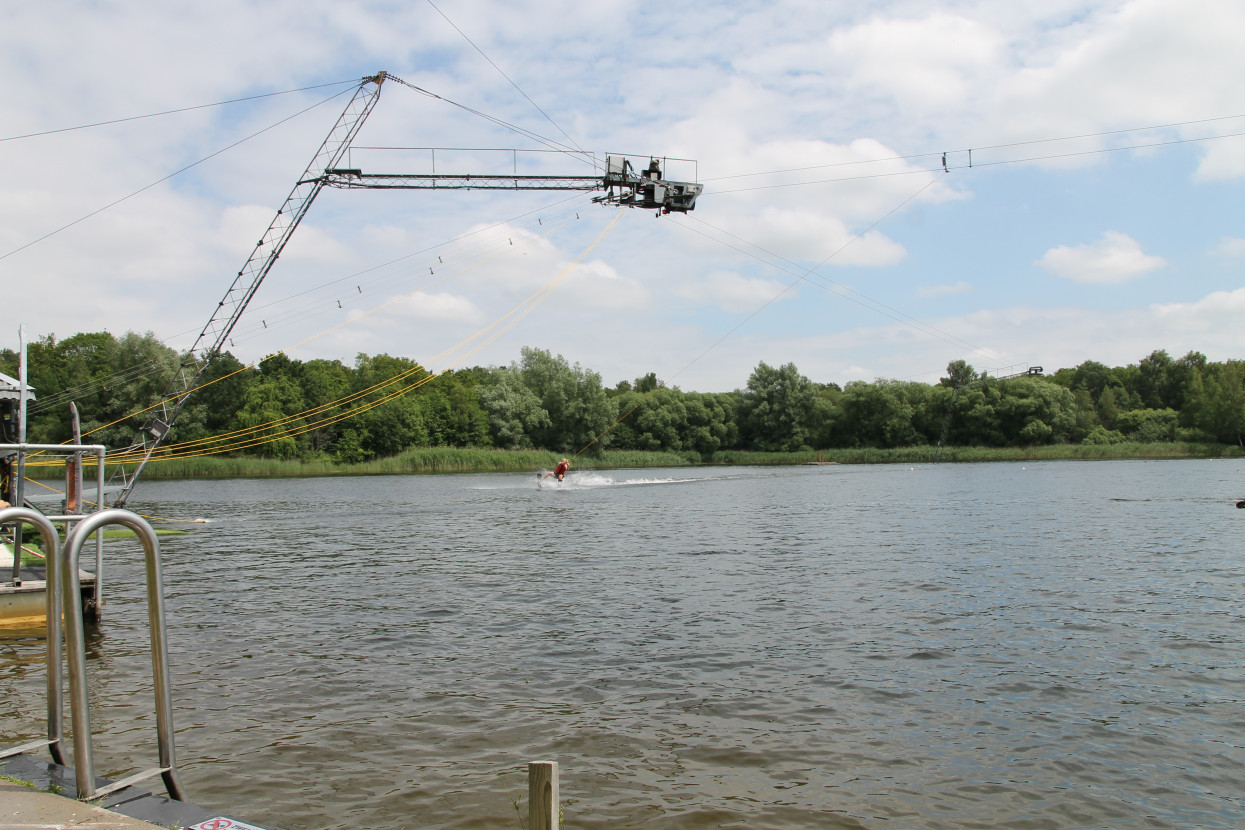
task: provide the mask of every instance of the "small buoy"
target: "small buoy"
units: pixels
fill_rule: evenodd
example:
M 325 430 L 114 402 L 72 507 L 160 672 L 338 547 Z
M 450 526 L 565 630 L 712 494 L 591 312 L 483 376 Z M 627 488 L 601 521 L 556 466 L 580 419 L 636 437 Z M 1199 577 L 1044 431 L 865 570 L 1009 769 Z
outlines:
M 1245 509 L 1245 500 L 1244 500 L 1236 502 L 1236 507 L 1239 509 Z

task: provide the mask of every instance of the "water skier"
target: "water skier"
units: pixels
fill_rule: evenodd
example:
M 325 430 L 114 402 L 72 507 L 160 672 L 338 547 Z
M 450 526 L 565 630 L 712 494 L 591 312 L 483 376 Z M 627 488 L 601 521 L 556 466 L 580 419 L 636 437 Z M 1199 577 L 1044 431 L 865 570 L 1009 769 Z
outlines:
M 543 477 L 544 479 L 555 475 L 559 482 L 562 482 L 565 475 L 569 468 L 570 463 L 567 458 L 563 457 L 554 470 L 546 473 Z

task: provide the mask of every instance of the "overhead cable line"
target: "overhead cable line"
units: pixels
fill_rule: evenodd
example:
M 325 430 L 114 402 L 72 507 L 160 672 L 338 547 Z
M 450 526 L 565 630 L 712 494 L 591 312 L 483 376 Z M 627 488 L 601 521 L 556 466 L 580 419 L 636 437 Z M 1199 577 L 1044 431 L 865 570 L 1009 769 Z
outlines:
M 384 404 L 432 380 L 451 366 L 461 363 L 494 341 L 543 302 L 599 244 L 616 225 L 623 215 L 621 210 L 590 245 L 543 286 L 498 319 L 457 344 L 433 357 L 433 362 L 443 357 L 454 357 L 445 367 L 435 371 L 418 364 L 369 388 L 309 410 L 272 420 L 266 423 L 161 449 L 151 460 L 166 460 L 232 452 L 255 447 L 286 437 L 295 437 L 317 428 L 351 418 Z M 283 425 L 297 422 L 309 416 L 331 412 L 374 392 L 399 382 L 420 371 L 428 373 L 411 384 L 391 392 L 362 406 L 332 414 L 311 423 L 265 436 L 258 434 L 264 430 L 274 430 Z M 141 452 L 115 454 L 111 461 L 118 463 L 138 459 Z M 222 438 L 236 439 L 222 446 L 213 444 Z M 453 355 L 471 345 L 468 351 Z
M 935 174 L 935 169 L 915 168 L 909 170 L 881 173 L 865 174 L 828 179 L 777 184 L 762 185 L 724 190 L 715 190 L 710 193 L 715 196 L 733 193 L 803 186 L 870 179 L 924 174 L 928 175 Z
M 350 297 L 360 301 L 362 295 L 380 291 L 393 284 L 409 282 L 413 277 L 423 277 L 452 271 L 455 263 L 475 257 L 486 257 L 500 249 L 506 250 L 514 246 L 513 231 L 508 234 L 503 230 L 515 220 L 509 220 L 456 237 L 452 240 L 356 273 L 252 309 L 249 317 L 254 321 L 265 310 L 275 310 L 300 297 L 318 293 L 317 298 L 310 298 L 300 306 L 286 311 L 279 310 L 272 316 L 263 316 L 261 323 L 236 333 L 240 342 L 248 335 L 321 313 L 341 309 L 340 300 Z M 444 257 L 437 256 L 421 265 L 408 264 L 406 272 L 386 275 L 374 272 L 400 264 L 418 254 L 443 249 L 447 244 L 468 241 L 468 247 L 446 252 Z M 571 214 L 578 218 L 578 212 L 569 211 L 551 218 L 547 213 L 537 226 L 518 227 L 540 237 L 551 233 L 550 219 L 556 223 L 568 221 Z M 346 283 L 346 291 L 339 290 L 340 298 L 325 295 L 325 290 Z M 439 279 L 432 282 L 425 282 L 420 290 L 425 290 L 443 281 Z M 480 234 L 502 231 L 502 236 L 491 239 Z M 375 274 L 370 280 L 359 280 L 360 274 Z M 584 198 L 578 194 L 573 199 Z M 335 298 L 338 306 L 332 305 Z
M 447 98 L 424 89 L 394 76 L 389 79 L 428 97 L 442 101 L 460 109 L 553 149 L 561 150 L 573 156 L 578 156 L 581 160 L 590 165 L 594 165 L 595 161 L 587 152 L 573 147 L 569 147 L 553 139 L 547 138 L 536 133 Z
M 1073 157 L 1109 153 L 1130 150 L 1149 149 L 1159 147 L 1245 136 L 1245 131 L 1223 135 L 1171 140 L 1124 146 L 1054 154 L 1017 159 L 1012 159 L 997 161 L 980 161 L 956 165 L 952 165 L 949 169 L 963 169 L 1050 160 Z
M 968 155 L 968 161 L 941 166 L 942 171 L 1027 163 L 1132 150 L 1149 149 L 1159 147 L 1216 140 L 1244 136 L 1245 132 L 1181 139 L 1088 150 L 992 161 L 972 160 L 972 151 L 983 149 L 995 149 L 1060 140 L 1056 139 L 996 146 L 992 148 L 972 148 L 941 153 L 928 153 L 912 156 L 838 163 L 830 165 L 769 173 L 755 173 L 721 178 L 739 178 L 830 167 L 867 164 L 923 158 Z M 753 186 L 726 190 L 712 190 L 712 195 L 723 195 L 731 193 L 804 186 L 885 177 L 936 173 L 937 169 L 916 168 L 907 170 L 817 180 Z
M 421 365 L 415 365 L 368 388 L 316 407 L 260 424 L 183 443 L 161 447 L 153 457 L 163 459 L 195 457 L 234 451 L 264 444 L 291 434 L 287 429 L 265 437 L 260 434 L 266 430 L 274 430 L 283 425 L 301 421 L 308 417 L 338 410 L 375 392 L 403 381 L 417 372 L 427 372 Z M 411 385 L 368 402 L 364 406 L 326 417 L 308 424 L 304 423 L 299 434 L 366 412 L 426 382 L 422 377 Z M 141 449 L 114 454 L 110 459 L 113 463 L 121 463 L 142 457 Z M 235 439 L 228 443 L 221 443 L 226 439 Z
M 857 165 L 899 161 L 907 161 L 924 158 L 938 157 L 944 153 L 967 153 L 973 151 L 989 150 L 1101 137 L 1185 126 L 1244 118 L 1245 114 L 1241 114 L 1157 125 L 1067 136 L 1028 140 L 947 151 L 928 152 L 872 159 L 866 159 L 767 171 L 737 174 L 708 178 L 702 181 L 720 181 L 728 179 L 753 177 Z M 1188 140 L 1192 141 L 1207 140 L 1227 136 L 1214 136 Z
M 354 323 L 363 318 L 405 299 L 421 288 L 408 294 L 392 299 L 354 317 L 306 338 L 300 342 L 245 366 L 241 367 L 218 378 L 201 383 L 197 389 L 202 389 L 259 365 L 278 354 L 285 354 L 332 332 Z M 177 399 L 178 394 L 162 399 L 142 409 L 129 413 L 111 422 L 104 424 L 83 434 L 83 438 L 108 427 L 113 426 L 126 420 L 149 412 Z M 478 267 L 501 256 L 497 255 L 487 260 L 473 264 L 459 273 Z M 554 233 L 559 228 L 551 228 L 546 235 Z M 521 242 L 516 248 L 522 248 L 527 242 Z M 512 246 L 507 246 L 506 251 L 512 250 Z M 446 276 L 442 281 L 451 278 Z M 443 356 L 444 352 L 435 357 Z
M 1245 114 L 1240 114 L 1179 122 L 1090 133 L 1072 136 L 1067 136 L 1043 139 L 1038 139 L 990 145 L 972 149 L 1000 149 L 1044 143 L 1102 137 L 1114 135 L 1163 129 L 1244 118 Z
M 113 201 L 59 228 L 29 242 L 0 256 L 0 261 L 39 243 L 140 194 L 193 168 L 312 110 L 345 93 L 339 92 L 329 97 L 238 140 L 127 195 Z M 345 90 L 346 93 L 354 90 Z
M 521 239 L 517 244 L 508 237 L 506 246 L 498 245 L 492 250 L 481 250 L 480 256 L 485 257 L 437 279 L 425 283 L 419 287 L 385 302 L 302 341 L 290 349 L 299 347 L 331 332 L 351 324 L 364 317 L 407 299 L 417 293 L 428 289 L 499 259 L 508 253 L 551 235 L 566 226 L 568 220 L 561 225 L 545 228 L 542 233 L 535 234 L 529 239 Z M 305 310 L 301 313 L 294 311 L 288 318 L 280 319 L 277 324 L 284 325 L 311 315 Z M 240 338 L 261 331 L 259 327 L 253 327 L 239 334 Z M 264 328 L 273 328 L 264 322 Z M 500 252 L 495 251 L 500 247 Z
M 377 283 L 359 282 L 362 277 L 377 271 L 397 265 L 422 254 L 427 254 L 458 242 L 470 239 L 559 206 L 567 202 L 584 198 L 583 194 L 576 193 L 485 227 L 479 228 L 427 247 L 363 269 L 261 305 L 252 305 L 250 310 L 252 318 L 259 312 L 305 296 L 337 286 L 355 287 L 351 289 L 361 294 L 360 285 L 366 287 L 369 292 L 379 287 Z M 169 336 L 168 340 L 172 341 L 185 336 L 198 333 L 198 327 Z
M 806 269 L 790 283 L 764 303 L 675 373 L 671 379 L 680 375 L 701 359 L 741 327 L 756 317 L 770 305 L 824 265 L 849 247 L 916 198 L 938 180 L 932 177 L 928 182 L 897 204 L 890 210 L 836 249 L 816 264 Z
M 617 216 L 599 237 L 574 261 L 558 275 L 553 278 L 544 288 L 534 294 L 510 312 L 500 318 L 496 321 L 450 349 L 442 352 L 432 358 L 434 362 L 477 338 L 486 332 L 497 327 L 508 318 L 515 317 L 512 321 L 500 329 L 482 345 L 477 347 L 465 355 L 461 356 L 456 360 L 460 362 L 476 352 L 481 348 L 494 340 L 503 332 L 511 328 L 514 324 L 548 296 L 554 286 L 555 288 L 583 258 L 598 245 L 605 235 L 619 221 Z M 248 366 L 244 366 L 218 378 L 201 384 L 200 389 L 221 381 L 247 370 L 252 369 L 278 354 L 285 354 L 333 331 L 354 323 L 371 314 L 406 298 L 410 294 L 393 299 L 370 310 L 309 337 L 292 346 L 254 362 Z M 123 417 L 84 433 L 83 437 L 119 423 L 130 418 L 138 416 L 150 411 L 172 400 L 171 398 L 159 401 L 143 409 L 129 413 Z M 452 276 L 457 276 L 496 258 L 492 257 L 488 260 L 476 263 Z M 522 242 L 516 246 L 509 246 L 504 250 L 508 252 L 516 248 L 521 248 L 535 239 Z M 558 228 L 552 228 L 547 231 L 546 236 L 555 232 Z M 123 453 L 119 460 L 129 460 L 128 456 Z M 312 411 L 318 411 L 326 407 L 319 407 Z M 249 428 L 243 431 L 250 431 L 256 428 Z M 299 415 L 289 417 L 297 419 Z M 175 445 L 174 450 L 182 445 Z M 523 312 L 515 316 L 518 311 Z M 118 459 L 114 455 L 114 460 Z M 189 442 L 193 444 L 198 442 Z
M 938 179 L 932 178 L 920 188 L 897 204 L 885 214 L 833 251 L 818 263 L 806 269 L 791 282 L 742 319 L 671 376 L 668 381 L 672 381 L 689 369 L 794 287 L 832 259 L 841 253 L 921 194 Z M 575 454 L 576 458 L 587 450 L 634 412 L 660 389 L 665 387 L 664 383 L 652 390 L 631 409 L 621 415 L 608 427 L 598 434 Z M 677 226 L 686 227 L 676 221 Z
M 258 311 L 339 283 L 355 281 L 361 275 L 381 269 L 418 255 L 461 241 L 476 238 L 480 235 L 506 226 L 518 220 L 528 218 L 569 202 L 584 198 L 582 194 L 574 194 L 497 223 L 462 234 L 447 241 L 352 274 L 254 309 Z M 114 382 L 124 382 L 147 374 L 161 366 L 160 361 L 151 361 L 114 372 L 106 377 L 97 379 L 40 399 L 39 403 L 30 405 L 32 414 L 44 411 L 58 404 L 95 391 Z M 410 296 L 412 292 L 408 292 L 399 297 L 356 316 L 345 322 L 304 340 L 292 348 L 296 348 L 342 326 L 350 324 L 365 316 Z M 269 329 L 311 316 L 310 303 L 300 311 L 296 310 L 285 318 L 278 318 L 275 327 L 271 318 L 265 322 L 263 329 Z M 550 228 L 547 223 L 539 233 L 534 226 L 531 230 L 538 238 L 547 237 L 565 225 Z M 490 256 L 451 275 L 458 276 L 498 257 Z M 93 432 L 115 424 L 160 405 L 159 401 L 151 407 L 96 428 Z M 414 291 L 425 290 L 447 279 L 443 278 L 423 285 Z M 238 334 L 240 339 L 245 339 L 247 334 L 260 331 L 259 326 Z M 242 371 L 260 365 L 268 357 L 237 370 Z M 579 211 L 568 208 L 563 217 L 572 213 L 579 219 Z M 515 244 L 510 240 L 502 250 L 510 250 Z M 182 332 L 167 339 L 174 340 L 189 332 Z M 378 285 L 367 286 L 369 291 L 376 290 Z M 235 374 L 231 373 L 216 380 L 223 380 Z M 406 279 L 409 275 L 399 275 L 395 279 Z M 520 242 L 518 247 L 524 247 L 528 242 Z M 478 254 L 482 256 L 487 252 L 481 249 Z M 202 385 L 206 386 L 217 381 L 210 381 Z
M 544 205 L 544 207 L 536 208 L 527 212 L 518 215 L 512 219 L 505 221 L 505 223 L 499 223 L 492 225 L 487 228 L 483 228 L 475 230 L 470 233 L 460 235 L 453 239 L 446 241 L 448 242 L 441 245 L 454 243 L 454 241 L 470 238 L 475 235 L 483 233 L 487 233 L 487 231 L 492 230 L 509 223 L 516 219 L 520 219 L 530 217 L 530 215 L 536 214 L 553 207 L 557 207 L 557 205 L 577 199 L 581 198 L 579 194 L 575 194 L 568 198 L 560 199 L 553 203 L 548 205 Z M 88 385 L 83 385 L 83 388 L 90 389 L 94 389 L 106 384 L 115 378 L 124 378 L 128 379 L 138 375 L 144 371 L 148 367 L 132 367 L 122 372 L 115 373 L 109 378 L 103 378 L 103 380 L 93 383 L 88 383 Z M 413 254 L 409 254 L 403 258 L 396 260 L 391 261 L 391 263 L 384 264 L 375 266 L 371 269 L 367 269 L 356 274 L 351 276 L 343 277 L 339 280 L 335 280 L 338 282 L 354 279 L 357 275 L 362 274 L 369 273 L 369 271 L 376 270 L 392 264 L 407 258 L 417 255 L 421 251 L 417 251 L 417 253 Z M 66 392 L 62 392 L 53 398 L 45 398 L 44 407 L 39 407 L 41 409 L 61 401 L 67 397 L 73 397 L 71 396 L 67 396 Z M 216 155 L 223 152 L 227 149 L 237 146 L 237 144 L 249 140 L 247 139 L 241 139 L 243 140 L 234 144 L 230 144 L 230 147 L 225 148 L 218 152 L 213 154 L 213 156 L 218 156 Z M 107 208 L 102 208 L 96 212 L 88 215 L 88 217 L 84 217 L 76 221 L 70 225 L 66 225 L 67 228 L 73 224 L 77 224 L 77 221 L 81 221 L 91 217 L 89 215 L 95 215 L 95 213 L 99 213 L 108 208 Z M 282 121 L 272 125 L 264 130 L 274 128 L 280 124 L 290 120 L 287 118 Z M 136 195 L 146 189 L 153 187 L 154 184 L 158 184 L 159 182 L 150 184 L 146 187 L 131 195 Z M 569 151 L 565 151 L 565 149 L 557 149 L 557 151 L 550 151 L 548 152 L 569 153 Z M 195 165 L 193 163 L 192 165 L 182 169 L 183 170 L 178 170 L 178 173 L 184 172 L 184 170 L 189 169 Z M 309 289 L 308 291 L 300 292 L 300 294 L 295 296 L 299 296 L 302 294 L 309 294 L 307 293 L 316 289 Z M 207 161 L 207 158 L 212 158 L 212 155 L 204 159 L 200 159 L 200 162 L 195 162 L 195 164 L 202 163 L 203 161 Z M 319 103 L 324 103 L 333 99 L 331 98 L 337 96 L 333 96 Z M 265 131 L 259 131 L 254 134 L 255 135 L 248 138 L 253 138 L 259 134 Z M 165 180 L 172 177 L 172 175 L 177 175 L 177 173 L 174 173 L 165 178 L 160 180 Z M 291 119 L 304 113 L 299 113 L 295 113 L 294 116 L 290 116 Z M 77 393 L 81 393 L 82 389 L 80 388 L 74 390 Z M 142 413 L 148 411 L 153 407 L 148 407 L 148 409 L 143 409 Z M 29 246 L 36 243 L 41 240 L 35 240 L 35 243 L 30 243 L 25 246 Z M 126 199 L 122 199 L 112 204 L 117 204 L 121 202 Z M 41 239 L 45 239 L 52 234 L 48 234 Z M 436 246 L 432 246 L 434 247 L 426 250 L 432 250 L 436 248 Z M 16 251 L 10 251 L 10 254 L 18 252 Z M 105 424 L 105 427 L 113 425 L 111 424 Z M 4 256 L 0 256 L 0 259 L 4 259 Z M 365 312 L 365 314 L 371 314 L 371 312 Z M 264 328 L 269 327 L 265 323 Z M 576 218 L 578 218 L 578 213 L 576 213 Z M 54 233 L 59 233 L 59 231 L 54 231 Z M 96 429 L 101 429 L 104 427 L 99 427 Z M 152 367 L 157 366 L 153 363 Z M 431 95 L 431 93 L 427 93 L 427 95 Z M 497 121 L 497 119 L 493 119 L 493 121 Z M 112 207 L 112 205 L 108 205 L 108 207 Z M 427 92 L 425 91 L 419 90 L 422 92 Z M 66 229 L 64 227 L 60 230 Z M 456 106 L 462 106 L 460 105 L 453 105 Z M 320 106 L 319 104 L 314 106 Z M 273 303 L 268 305 L 274 305 Z M 374 312 L 377 309 L 373 309 Z M 300 316 L 306 316 L 305 314 Z M 438 96 L 432 96 L 435 97 L 440 97 Z M 503 122 L 497 122 L 500 123 L 505 123 Z M 6 254 L 5 256 L 10 255 Z M 181 335 L 177 335 L 176 337 Z M 340 300 L 339 303 L 340 306 Z
M 534 101 L 473 41 L 437 6 L 431 0 L 427 0 L 428 4 L 439 14 L 504 78 L 551 124 L 578 150 L 583 151 L 570 135 L 564 130 Z
M 316 85 L 292 90 L 260 94 L 213 103 L 185 107 L 142 115 L 119 118 L 81 125 L 0 138 L 0 142 L 4 142 L 81 130 L 180 113 L 223 106 L 233 104 L 341 85 L 358 83 L 357 79 L 348 80 Z
M 29 414 L 36 415 L 67 401 L 78 399 L 84 395 L 91 394 L 100 389 L 106 389 L 111 385 L 120 385 L 142 377 L 149 376 L 162 365 L 160 361 L 153 360 L 115 371 L 108 374 L 60 391 L 54 394 L 44 396 L 29 404 L 28 409 Z

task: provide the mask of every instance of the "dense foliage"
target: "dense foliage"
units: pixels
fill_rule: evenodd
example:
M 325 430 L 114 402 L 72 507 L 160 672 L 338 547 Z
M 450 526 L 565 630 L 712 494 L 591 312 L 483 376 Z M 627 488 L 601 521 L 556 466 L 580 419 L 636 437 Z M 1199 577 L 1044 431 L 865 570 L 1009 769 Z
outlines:
M 506 367 L 472 368 L 432 377 L 411 359 L 358 354 L 352 367 L 330 360 L 295 361 L 280 353 L 248 368 L 227 352 L 211 363 L 204 385 L 194 394 L 166 444 L 184 455 L 236 455 L 356 463 L 429 446 L 600 452 L 606 448 L 707 455 L 732 450 L 783 452 L 812 449 L 941 446 L 1021 447 L 1042 445 L 1189 441 L 1241 444 L 1245 435 L 1245 361 L 1210 362 L 1196 351 L 1177 359 L 1157 350 L 1135 365 L 1111 367 L 1092 361 L 1053 374 L 997 379 L 980 374 L 964 361 L 954 361 L 937 385 L 889 380 L 820 384 L 802 375 L 793 363 L 775 367 L 760 362 L 743 389 L 727 393 L 697 393 L 663 386 L 654 373 L 605 389 L 599 375 L 543 350 L 524 348 L 519 361 Z M 28 441 L 53 444 L 69 440 L 68 402 L 75 401 L 90 442 L 127 446 L 182 363 L 180 356 L 148 334 L 116 336 L 103 332 L 39 340 L 29 345 L 30 381 L 38 396 L 29 413 Z M 0 349 L 0 371 L 17 376 L 17 353 Z

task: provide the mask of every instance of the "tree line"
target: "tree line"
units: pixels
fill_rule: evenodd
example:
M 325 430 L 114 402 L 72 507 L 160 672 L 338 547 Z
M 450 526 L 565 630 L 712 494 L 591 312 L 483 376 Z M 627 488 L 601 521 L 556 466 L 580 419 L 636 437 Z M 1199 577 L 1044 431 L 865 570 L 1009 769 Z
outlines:
M 297 361 L 279 353 L 249 368 L 227 352 L 214 359 L 165 445 L 192 451 L 355 463 L 428 446 L 542 449 L 563 453 L 612 449 L 670 451 L 706 457 L 723 450 L 789 451 L 863 447 L 890 448 L 926 445 L 1005 447 L 1059 443 L 1186 442 L 1242 444 L 1245 434 L 1245 361 L 1212 362 L 1196 351 L 1175 360 L 1161 349 L 1128 366 L 1110 367 L 1092 360 L 1053 373 L 998 379 L 979 372 L 963 360 L 953 361 L 937 384 L 884 379 L 836 384 L 811 381 L 792 362 L 778 367 L 759 362 L 742 390 L 705 394 L 666 386 L 652 373 L 605 388 L 599 374 L 542 349 L 524 348 L 518 361 L 503 367 L 474 367 L 433 376 L 408 358 L 359 354 L 350 366 L 336 360 Z M 139 414 L 160 399 L 184 358 L 149 334 L 98 332 L 40 339 L 28 345 L 29 379 L 37 394 L 28 415 L 28 442 L 57 443 L 70 439 L 68 402 L 75 402 L 90 442 L 126 447 L 151 413 Z M 0 349 L 0 371 L 17 377 L 18 355 Z

